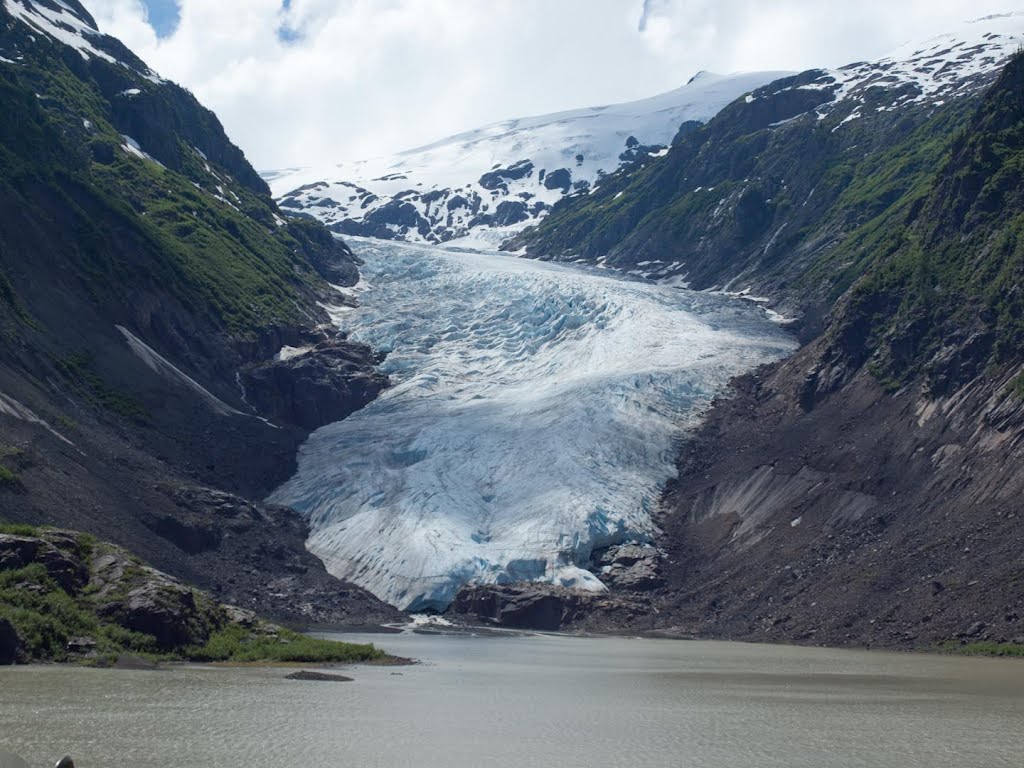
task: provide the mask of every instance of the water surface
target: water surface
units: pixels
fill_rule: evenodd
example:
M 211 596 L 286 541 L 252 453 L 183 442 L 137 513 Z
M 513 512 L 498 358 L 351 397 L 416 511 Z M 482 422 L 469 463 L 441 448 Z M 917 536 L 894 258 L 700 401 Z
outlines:
M 281 768 L 519 766 L 564 765 L 705 768 L 1020 768 L 1024 751 L 1024 662 L 823 650 L 720 643 L 546 636 L 483 638 L 403 635 L 367 637 L 391 651 L 423 659 L 420 666 L 399 668 L 351 667 L 352 683 L 287 682 L 281 669 L 180 668 L 162 673 L 42 667 L 0 670 L 0 744 L 23 754 L 35 766 L 51 766 L 56 756 L 70 751 L 81 768 L 264 766 Z

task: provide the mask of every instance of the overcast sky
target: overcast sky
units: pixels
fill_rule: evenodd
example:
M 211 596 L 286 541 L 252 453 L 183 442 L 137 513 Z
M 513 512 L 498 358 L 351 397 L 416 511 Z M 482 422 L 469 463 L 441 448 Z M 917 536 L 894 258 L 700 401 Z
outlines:
M 963 20 L 1022 7 L 1011 0 L 84 0 L 103 31 L 116 35 L 161 74 L 186 86 L 219 115 L 230 135 L 260 170 L 385 155 L 501 119 L 636 99 L 676 88 L 701 69 L 724 73 L 753 70 L 799 70 L 875 58 L 905 42 L 926 38 L 954 28 Z

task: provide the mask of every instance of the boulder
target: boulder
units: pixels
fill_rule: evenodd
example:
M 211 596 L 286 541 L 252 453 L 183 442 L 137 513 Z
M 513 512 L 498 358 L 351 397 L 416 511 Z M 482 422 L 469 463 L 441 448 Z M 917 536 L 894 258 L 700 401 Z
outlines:
M 42 544 L 38 538 L 0 534 L 0 571 L 9 570 L 17 570 L 25 567 L 34 560 Z
M 529 160 L 522 160 L 504 168 L 499 167 L 482 175 L 479 180 L 480 186 L 488 190 L 507 190 L 507 182 L 511 180 L 517 180 L 531 176 L 534 169 L 533 163 Z
M 162 651 L 190 645 L 201 645 L 209 639 L 209 628 L 201 615 L 192 590 L 169 580 L 150 580 L 130 591 L 122 601 L 109 603 L 100 607 L 98 612 L 130 630 L 153 636 Z
M 49 576 L 66 592 L 70 594 L 75 594 L 88 582 L 89 576 L 88 569 L 76 551 L 72 553 L 46 544 L 36 556 L 36 561 L 44 566 Z
M 660 552 L 653 547 L 636 544 L 623 544 L 594 552 L 593 558 L 599 578 L 612 589 L 636 591 L 646 591 L 663 587 L 664 581 L 660 574 Z
M 498 227 L 510 226 L 523 221 L 529 218 L 528 207 L 525 202 L 508 200 L 499 203 L 493 215 L 492 221 L 492 225 Z

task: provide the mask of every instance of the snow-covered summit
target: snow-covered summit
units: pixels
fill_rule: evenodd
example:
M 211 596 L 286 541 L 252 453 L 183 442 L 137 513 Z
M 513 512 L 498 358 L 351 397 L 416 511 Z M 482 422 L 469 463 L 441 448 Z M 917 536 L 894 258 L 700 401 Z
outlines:
M 513 233 L 537 222 L 563 196 L 592 190 L 604 174 L 663 153 L 683 122 L 708 121 L 735 99 L 747 94 L 748 102 L 777 92 L 770 84 L 792 73 L 761 72 L 724 76 L 703 72 L 681 88 L 644 100 L 497 123 L 389 157 L 323 167 L 283 170 L 264 174 L 281 206 L 294 213 L 315 216 L 338 233 L 417 242 L 443 242 L 461 239 L 475 246 L 495 246 Z M 896 110 L 916 104 L 936 104 L 975 92 L 990 82 L 1012 54 L 1024 44 L 1024 12 L 978 18 L 931 40 L 906 44 L 878 60 L 854 63 L 834 70 L 815 69 L 779 83 L 779 90 L 816 88 L 828 92 L 817 112 L 821 119 L 838 110 L 844 124 L 864 115 L 864 110 Z
M 990 82 L 1012 55 L 1024 45 L 1024 12 L 988 16 L 963 23 L 958 29 L 922 42 L 908 42 L 877 61 L 853 63 L 835 70 L 819 70 L 812 82 L 799 84 L 801 88 L 820 88 L 832 91 L 832 100 L 817 110 L 822 118 L 841 105 L 867 105 L 879 111 L 892 111 L 917 103 L 941 104 L 949 100 L 973 93 Z M 875 96 L 883 92 L 889 100 L 877 105 Z M 853 119 L 861 115 L 856 111 L 848 116 Z
M 120 65 L 155 83 L 163 82 L 160 78 L 133 55 L 117 40 L 100 32 L 94 19 L 78 0 L 0 0 L 3 8 L 15 20 L 24 24 L 35 34 L 40 34 L 75 50 L 86 60 L 96 58 Z M 0 61 L 10 64 L 17 64 L 23 59 L 19 50 L 0 50 Z
M 570 192 L 592 187 L 602 175 L 612 173 L 623 165 L 663 153 L 684 122 L 706 122 L 735 99 L 788 73 L 764 72 L 725 76 L 702 72 L 678 89 L 644 100 L 500 122 L 388 157 L 322 167 L 269 172 L 263 174 L 283 208 L 317 217 L 340 233 L 419 242 L 441 242 L 472 235 L 479 242 L 496 243 L 540 218 L 552 204 Z

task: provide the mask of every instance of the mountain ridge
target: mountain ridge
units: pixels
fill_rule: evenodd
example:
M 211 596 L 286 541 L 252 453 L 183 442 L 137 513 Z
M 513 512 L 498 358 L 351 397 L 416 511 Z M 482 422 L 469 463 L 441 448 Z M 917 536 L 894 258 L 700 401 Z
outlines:
M 612 173 L 624 164 L 642 163 L 665 150 L 683 123 L 706 121 L 736 97 L 783 74 L 778 72 L 719 75 L 702 71 L 678 89 L 639 101 L 580 109 L 498 122 L 398 153 L 390 158 L 340 164 L 329 169 L 299 169 L 265 173 L 283 209 L 319 218 L 334 231 L 344 234 L 423 242 L 489 243 L 492 248 L 503 238 L 542 217 L 549 207 L 572 189 L 588 189 L 604 174 Z
M 774 128 L 764 116 L 754 135 L 736 127 L 759 96 L 770 104 L 776 88 L 737 104 L 688 140 L 697 144 L 689 155 L 675 152 L 621 183 L 622 199 L 637 204 L 693 194 L 676 182 L 698 163 L 705 174 L 727 176 L 739 140 L 756 149 L 752 163 L 784 157 L 801 204 L 833 174 L 834 189 L 822 211 L 830 247 L 782 248 L 774 259 L 764 260 L 764 244 L 781 222 L 769 222 L 727 260 L 709 263 L 718 273 L 806 313 L 800 326 L 806 344 L 792 357 L 735 380 L 731 395 L 716 402 L 678 459 L 678 479 L 669 484 L 661 503 L 661 559 L 644 566 L 647 587 L 620 586 L 610 599 L 585 612 L 574 597 L 536 594 L 526 585 L 511 595 L 472 590 L 460 598 L 461 607 L 499 621 L 542 612 L 555 626 L 776 642 L 904 648 L 1015 648 L 1024 643 L 1017 550 L 1021 537 L 1019 465 L 1024 447 L 1022 283 L 1020 166 L 1024 141 L 1024 55 L 1017 51 L 972 95 L 929 109 L 903 108 L 910 124 L 899 131 L 883 117 L 858 131 L 859 120 L 842 122 L 851 111 L 816 121 L 813 99 L 803 103 L 804 118 Z M 697 230 L 704 225 L 705 208 L 649 206 L 645 249 L 660 243 L 653 223 Z M 836 169 L 828 162 L 876 135 L 872 151 Z M 815 152 L 815 139 L 827 148 L 846 131 L 852 132 L 833 154 Z M 645 254 L 621 250 L 613 263 L 624 266 Z M 715 273 L 700 274 L 699 281 L 713 284 Z
M 286 220 L 242 152 L 229 141 L 218 119 L 185 90 L 158 77 L 116 40 L 98 32 L 80 4 L 46 0 L 6 0 L 0 9 L 0 96 L 7 107 L 0 122 L 0 510 L 12 522 L 74 527 L 124 546 L 170 574 L 213 591 L 218 600 L 245 605 L 290 622 L 376 623 L 397 614 L 365 593 L 332 578 L 304 548 L 307 526 L 294 511 L 253 502 L 292 472 L 297 447 L 311 429 L 359 409 L 388 384 L 371 349 L 348 342 L 334 331 L 325 307 L 346 301 L 333 287 L 358 280 L 357 258 L 317 222 Z M 301 352 L 284 359 L 279 353 L 286 345 Z

